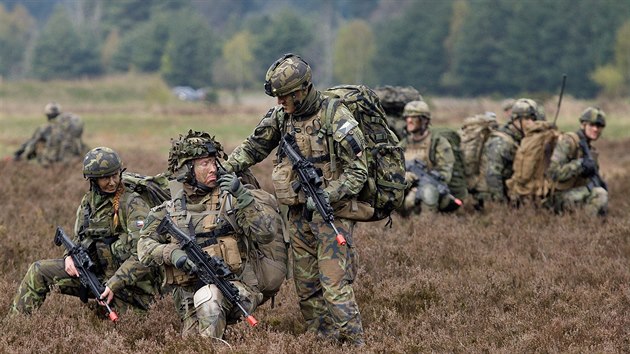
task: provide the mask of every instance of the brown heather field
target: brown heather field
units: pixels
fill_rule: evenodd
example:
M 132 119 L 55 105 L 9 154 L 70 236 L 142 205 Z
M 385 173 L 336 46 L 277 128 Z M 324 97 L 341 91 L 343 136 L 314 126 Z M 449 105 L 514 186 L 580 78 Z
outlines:
M 388 228 L 382 223 L 359 224 L 355 237 L 361 262 L 358 279 L 354 286 L 362 314 L 368 344 L 361 352 L 388 353 L 443 352 L 520 352 L 618 353 L 630 351 L 630 203 L 625 192 L 630 189 L 628 148 L 630 144 L 626 103 L 607 103 L 613 129 L 604 136 L 615 136 L 596 143 L 602 154 L 602 171 L 610 186 L 610 214 L 606 221 L 590 219 L 580 214 L 557 216 L 541 210 L 511 210 L 495 205 L 478 214 L 468 206 L 455 215 L 439 216 L 429 220 L 393 218 L 393 227 Z M 158 300 L 147 314 L 121 313 L 117 325 L 97 316 L 77 299 L 53 292 L 40 310 L 29 316 L 5 317 L 20 280 L 32 261 L 58 257 L 63 253 L 52 241 L 56 224 L 71 231 L 76 207 L 87 186 L 80 173 L 80 163 L 44 169 L 31 164 L 2 162 L 0 168 L 0 353 L 179 353 L 238 352 L 292 353 L 357 352 L 354 348 L 333 345 L 305 334 L 292 282 L 288 280 L 276 299 L 275 309 L 266 304 L 254 313 L 261 324 L 253 329 L 242 323 L 229 328 L 225 336 L 231 347 L 204 338 L 181 338 L 179 321 L 170 295 Z M 213 129 L 231 150 L 251 129 L 272 102 L 263 98 L 236 108 L 232 105 L 207 108 L 200 105 L 167 102 L 165 107 L 124 103 L 118 111 L 100 102 L 61 102 L 71 111 L 79 112 L 86 122 L 86 141 L 90 146 L 107 145 L 118 150 L 130 170 L 152 175 L 164 169 L 169 138 L 192 128 Z M 43 119 L 40 112 L 47 99 L 31 102 L 19 97 L 1 103 L 0 153 L 7 156 Z M 434 106 L 454 125 L 457 117 L 485 110 L 498 110 L 498 101 L 433 99 Z M 572 130 L 577 126 L 572 121 L 588 103 L 566 100 L 560 122 Z M 269 160 L 254 170 L 269 190 Z

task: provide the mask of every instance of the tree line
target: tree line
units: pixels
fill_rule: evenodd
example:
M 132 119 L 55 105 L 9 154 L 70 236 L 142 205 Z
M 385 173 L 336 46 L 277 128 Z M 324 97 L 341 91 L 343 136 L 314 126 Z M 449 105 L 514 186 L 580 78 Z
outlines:
M 424 93 L 464 96 L 537 94 L 556 92 L 563 72 L 569 76 L 568 93 L 577 97 L 620 96 L 630 94 L 630 2 L 614 0 L 370 0 L 275 1 L 253 0 L 226 1 L 158 0 L 52 0 L 42 3 L 23 0 L 0 0 L 0 75 L 6 80 L 32 78 L 45 80 L 93 77 L 129 71 L 159 73 L 169 85 L 230 88 L 236 91 L 260 87 L 267 67 L 283 53 L 292 52 L 301 54 L 313 67 L 316 85 L 327 86 L 339 83 L 362 83 L 370 85 L 412 85 Z

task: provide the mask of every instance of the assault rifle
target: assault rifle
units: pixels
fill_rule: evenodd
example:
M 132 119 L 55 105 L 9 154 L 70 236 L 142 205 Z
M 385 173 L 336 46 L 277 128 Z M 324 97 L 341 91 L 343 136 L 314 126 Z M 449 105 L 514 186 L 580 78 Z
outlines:
M 312 199 L 318 212 L 322 217 L 324 221 L 330 225 L 336 234 L 336 240 L 339 245 L 345 245 L 346 241 L 343 235 L 337 229 L 334 224 L 333 208 L 325 196 L 324 191 L 321 187 L 323 183 L 323 175 L 321 169 L 316 168 L 313 163 L 305 159 L 300 153 L 294 136 L 290 134 L 285 134 L 281 139 L 280 147 L 280 157 L 284 156 L 288 157 L 299 177 L 299 182 L 292 186 L 296 193 L 301 189 L 306 195 Z M 311 220 L 313 215 L 309 215 L 306 220 Z
M 418 177 L 418 181 L 414 183 L 415 188 L 422 185 L 429 184 L 436 187 L 441 198 L 446 197 L 449 199 L 450 203 L 448 209 L 455 208 L 455 205 L 460 206 L 464 203 L 461 200 L 452 195 L 448 186 L 442 179 L 441 175 L 435 171 L 429 171 L 427 166 L 422 160 L 414 159 L 410 161 L 406 161 L 406 170 L 413 173 Z M 420 188 L 416 189 L 416 204 L 421 200 L 421 192 Z
M 86 249 L 83 247 L 74 243 L 65 233 L 58 225 L 53 242 L 58 246 L 63 245 L 72 259 L 76 269 L 79 274 L 79 279 L 83 287 L 87 288 L 106 308 L 109 319 L 114 322 L 118 321 L 118 316 L 105 301 L 101 301 L 101 295 L 105 290 L 105 288 L 94 273 L 95 264 L 91 259 Z M 80 297 L 83 302 L 87 302 L 87 297 Z
M 229 301 L 234 305 L 238 307 L 245 317 L 247 322 L 252 326 L 256 326 L 258 322 L 242 305 L 238 289 L 229 281 L 237 279 L 222 259 L 217 257 L 208 255 L 195 240 L 195 239 L 184 232 L 174 223 L 169 213 L 161 221 L 156 230 L 158 234 L 162 234 L 167 233 L 175 237 L 179 242 L 180 248 L 185 252 L 187 256 L 197 267 L 196 274 L 203 283 L 207 285 L 214 284 Z
M 598 167 L 597 166 L 587 185 L 588 190 L 591 191 L 595 187 L 599 187 L 603 188 L 608 192 L 608 187 L 606 182 L 600 176 Z M 578 131 L 579 141 L 579 146 L 582 151 L 584 158 L 588 159 L 593 160 L 593 157 L 587 142 L 587 140 L 582 131 Z

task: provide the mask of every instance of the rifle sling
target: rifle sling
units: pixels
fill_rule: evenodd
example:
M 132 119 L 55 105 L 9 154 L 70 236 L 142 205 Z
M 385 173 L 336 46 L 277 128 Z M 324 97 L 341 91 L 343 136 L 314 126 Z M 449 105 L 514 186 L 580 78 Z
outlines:
M 234 232 L 234 228 L 229 223 L 225 223 L 211 231 L 207 232 L 200 233 L 195 236 L 198 238 L 208 238 L 207 240 L 199 244 L 200 247 L 203 248 L 217 243 L 217 238 L 230 233 Z

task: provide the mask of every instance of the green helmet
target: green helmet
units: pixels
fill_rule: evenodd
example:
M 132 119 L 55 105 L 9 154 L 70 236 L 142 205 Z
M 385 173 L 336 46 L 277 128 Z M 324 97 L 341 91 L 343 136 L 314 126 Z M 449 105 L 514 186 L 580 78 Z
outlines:
M 292 53 L 288 53 L 271 65 L 266 73 L 264 86 L 266 94 L 273 97 L 284 96 L 301 89 L 305 89 L 311 84 L 312 74 L 310 66 L 300 57 Z
M 122 163 L 118 154 L 110 148 L 106 147 L 96 147 L 87 153 L 83 160 L 83 174 L 85 178 L 96 178 L 109 176 L 119 171 L 122 167 Z
M 429 107 L 427 103 L 423 101 L 415 100 L 417 101 L 412 101 L 407 103 L 404 108 L 403 113 L 403 117 L 417 116 L 425 117 L 431 119 L 431 113 Z
M 171 142 L 171 148 L 169 152 L 168 164 L 168 168 L 171 173 L 175 173 L 177 171 L 189 161 L 210 156 L 217 156 L 226 158 L 225 154 L 222 154 L 223 150 L 221 144 L 215 140 L 213 136 L 206 132 L 199 132 L 190 130 L 185 136 L 181 134 L 177 140 L 173 139 Z
M 539 120 L 539 109 L 537 104 L 534 100 L 526 98 L 522 98 L 515 101 L 512 107 L 511 119 L 514 120 L 520 118 L 530 118 L 533 120 Z
M 588 107 L 581 115 L 579 119 L 580 123 L 587 123 L 599 125 L 605 128 L 606 124 L 606 115 L 603 110 L 598 107 Z
M 44 111 L 45 115 L 51 117 L 55 117 L 61 113 L 61 106 L 57 103 L 55 102 L 51 102 L 45 105 Z

